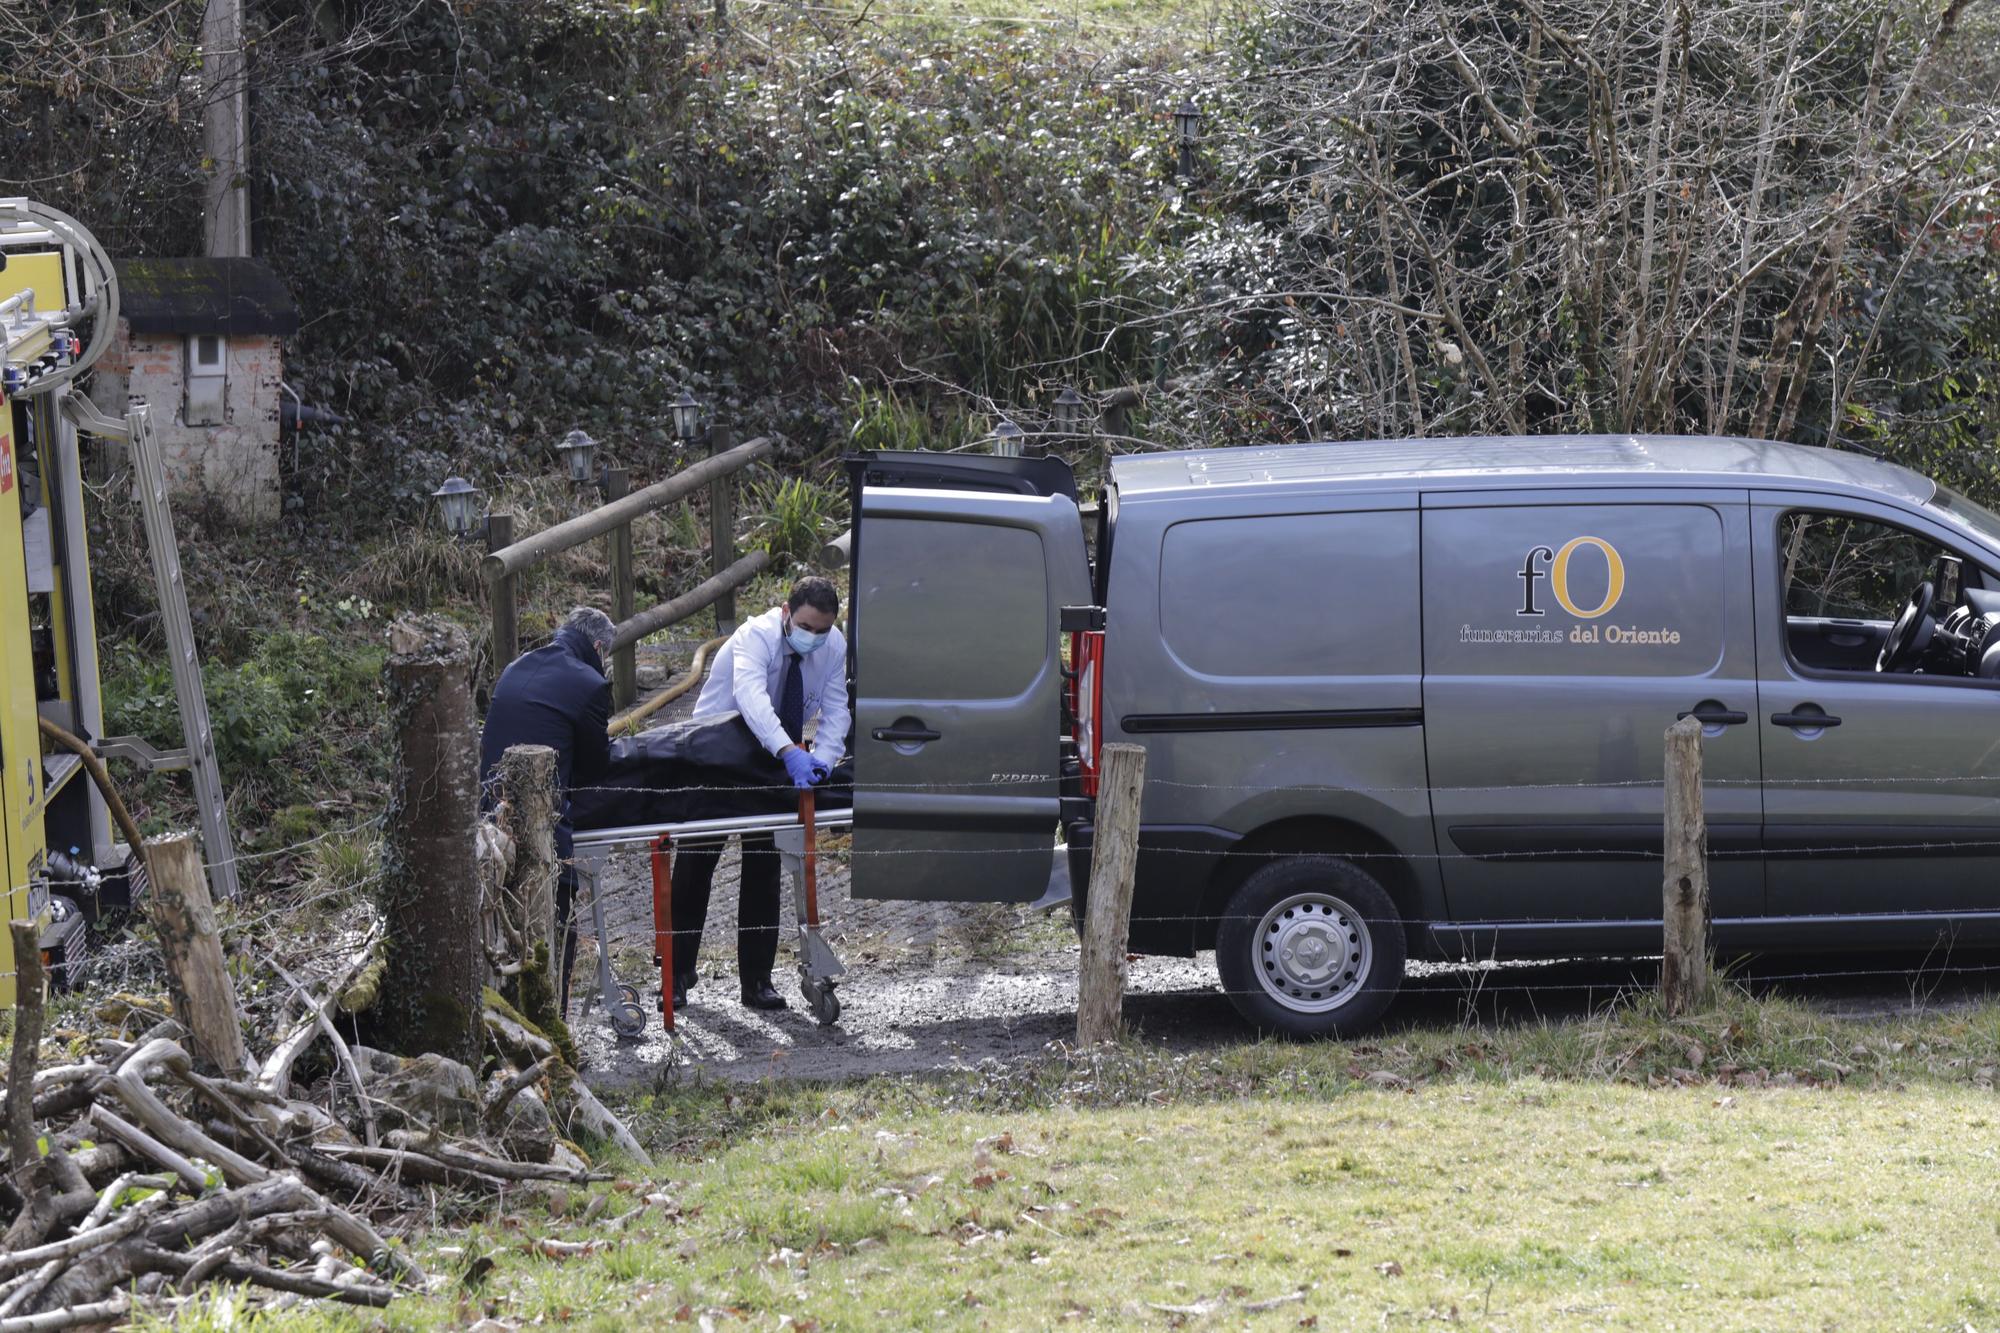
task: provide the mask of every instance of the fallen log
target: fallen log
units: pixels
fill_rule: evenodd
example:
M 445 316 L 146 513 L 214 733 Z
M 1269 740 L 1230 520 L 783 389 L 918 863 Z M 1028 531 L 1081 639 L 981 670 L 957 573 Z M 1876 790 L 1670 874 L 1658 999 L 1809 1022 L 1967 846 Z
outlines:
M 166 1168 L 192 1193 L 199 1195 L 208 1191 L 210 1183 L 206 1174 L 184 1156 L 174 1151 L 137 1127 L 128 1123 L 104 1106 L 99 1105 L 92 1108 L 89 1118 L 101 1135 L 114 1139 L 134 1156 Z
M 299 1056 L 321 1033 L 320 1018 L 330 1019 L 330 1011 L 358 976 L 369 967 L 377 937 L 372 931 L 360 950 L 348 958 L 330 984 L 325 999 L 307 1002 L 309 1011 L 301 1023 L 279 1043 L 253 1080 L 257 1086 L 274 1095 L 284 1097 L 289 1093 L 291 1068 Z
M 0 1319 L 0 1333 L 42 1333 L 74 1327 L 114 1322 L 130 1311 L 130 1299 L 122 1292 L 107 1300 L 31 1315 Z
M 579 1078 L 571 1078 L 566 1094 L 573 1100 L 573 1120 L 593 1136 L 613 1143 L 635 1163 L 649 1168 L 654 1165 L 653 1160 L 622 1120 L 609 1110 Z
M 51 1261 L 60 1262 L 128 1235 L 146 1224 L 152 1213 L 165 1205 L 167 1197 L 163 1194 L 136 1203 L 113 1221 L 105 1222 L 95 1212 L 83 1229 L 63 1240 L 0 1255 L 0 1276 L 10 1276 L 22 1270 Z M 108 1204 L 127 1188 L 134 1177 L 126 1176 L 104 1192 L 103 1200 Z M 166 1177 L 143 1177 L 150 1182 L 161 1182 L 151 1187 L 165 1189 L 173 1183 Z
M 333 1025 L 329 1012 L 339 988 L 331 992 L 325 1002 L 315 1002 L 302 984 L 274 960 L 271 966 L 307 1006 L 318 1031 L 325 1036 L 333 1048 L 339 1065 L 352 1086 L 363 1123 L 366 1142 L 372 1145 L 378 1141 L 379 1130 L 371 1098 L 352 1048 Z
M 496 1131 L 502 1126 L 505 1110 L 522 1091 L 546 1078 L 561 1062 L 559 1056 L 553 1054 L 508 1077 L 482 1114 L 482 1120 L 488 1131 Z

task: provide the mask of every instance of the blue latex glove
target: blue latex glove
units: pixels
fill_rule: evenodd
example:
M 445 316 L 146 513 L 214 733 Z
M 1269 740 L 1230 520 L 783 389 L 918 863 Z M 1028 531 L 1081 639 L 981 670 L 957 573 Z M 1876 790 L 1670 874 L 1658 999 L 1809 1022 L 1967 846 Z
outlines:
M 822 783 L 830 776 L 831 768 L 823 762 L 814 760 L 812 767 L 812 780 L 814 784 Z
M 782 752 L 781 757 L 788 774 L 796 788 L 803 789 L 811 787 L 816 780 L 814 771 L 817 766 L 808 752 L 796 746 Z

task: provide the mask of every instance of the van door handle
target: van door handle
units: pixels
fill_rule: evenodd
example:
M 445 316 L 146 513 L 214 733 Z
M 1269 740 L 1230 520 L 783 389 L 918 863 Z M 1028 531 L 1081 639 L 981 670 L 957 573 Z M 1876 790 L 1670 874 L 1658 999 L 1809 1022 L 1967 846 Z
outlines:
M 1716 703 L 1705 702 L 1690 710 L 1677 714 L 1676 720 L 1683 720 L 1691 716 L 1697 719 L 1705 726 L 1725 726 L 1746 724 L 1749 720 L 1748 714 L 1742 711 L 1728 709 Z
M 941 740 L 941 733 L 927 727 L 913 719 L 902 719 L 892 726 L 876 728 L 871 731 L 872 738 L 878 741 L 896 744 L 920 744 Z
M 1801 708 L 1813 708 L 1812 712 L 1798 711 L 1776 713 L 1771 716 L 1771 724 L 1783 727 L 1802 729 L 1820 729 L 1840 726 L 1842 719 L 1819 710 L 1813 705 L 1802 705 Z

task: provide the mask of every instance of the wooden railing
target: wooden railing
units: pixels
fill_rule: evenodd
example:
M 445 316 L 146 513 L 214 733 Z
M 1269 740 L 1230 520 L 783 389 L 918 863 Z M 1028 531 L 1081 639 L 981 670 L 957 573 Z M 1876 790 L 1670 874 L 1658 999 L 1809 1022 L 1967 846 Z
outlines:
M 642 638 L 715 605 L 719 627 L 735 619 L 734 593 L 768 564 L 768 555 L 760 550 L 738 559 L 734 546 L 735 474 L 771 453 L 772 442 L 763 436 L 732 447 L 733 432 L 719 424 L 710 431 L 711 456 L 662 481 L 631 492 L 627 469 L 606 470 L 606 502 L 595 509 L 516 541 L 512 514 L 494 514 L 489 522 L 489 553 L 481 564 L 492 607 L 492 651 L 496 675 L 519 654 L 518 578 L 561 551 L 607 536 L 614 620 L 617 624 L 612 666 L 614 707 L 628 707 L 637 699 L 636 644 Z M 644 612 L 636 612 L 631 525 L 637 519 L 683 500 L 705 486 L 709 491 L 711 576 L 693 590 Z

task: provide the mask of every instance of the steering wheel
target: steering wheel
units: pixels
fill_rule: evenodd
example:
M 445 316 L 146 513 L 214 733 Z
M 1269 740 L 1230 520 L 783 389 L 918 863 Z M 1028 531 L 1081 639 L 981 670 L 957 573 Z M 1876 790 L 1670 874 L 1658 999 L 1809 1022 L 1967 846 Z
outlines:
M 1928 633 L 1919 634 L 1929 619 L 1935 595 L 1933 582 L 1925 579 L 1914 590 L 1890 630 L 1879 652 L 1875 668 L 1877 673 L 1908 670 L 1921 651 L 1920 639 L 1926 645 L 1930 637 Z

